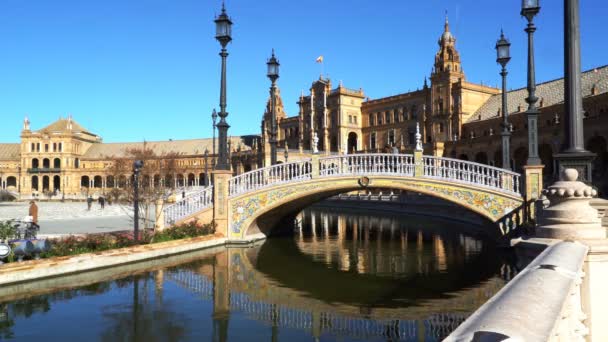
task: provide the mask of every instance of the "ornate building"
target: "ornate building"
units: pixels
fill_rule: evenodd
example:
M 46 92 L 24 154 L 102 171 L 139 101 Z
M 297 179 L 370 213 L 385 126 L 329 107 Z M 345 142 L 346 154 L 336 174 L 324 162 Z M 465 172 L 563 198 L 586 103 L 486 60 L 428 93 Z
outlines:
M 212 170 L 215 157 L 212 153 L 212 139 L 202 139 L 131 143 L 103 143 L 101 137 L 88 131 L 70 117 L 61 119 L 39 130 L 31 130 L 29 120 L 25 118 L 21 135 L 21 143 L 7 144 L 0 144 L 0 190 L 5 190 L 22 199 L 37 197 L 76 199 L 81 198 L 89 194 L 102 194 L 114 188 L 127 186 L 133 176 L 130 169 L 117 176 L 112 169 L 113 162 L 120 158 L 128 158 L 129 151 L 138 150 L 150 150 L 160 157 L 173 155 L 176 161 L 175 174 L 157 174 L 143 175 L 142 186 L 156 186 L 163 185 L 176 188 L 191 186 L 207 185 L 209 181 L 209 174 Z M 258 139 L 257 135 L 256 136 L 232 137 L 228 140 L 232 150 L 231 159 L 235 170 L 243 171 L 258 166 L 252 155 L 251 147 Z
M 279 146 L 299 149 L 300 152 L 310 150 L 310 143 L 315 133 L 319 138 L 319 151 L 327 152 L 353 153 L 358 152 L 388 152 L 395 146 L 402 152 L 410 152 L 414 149 L 416 126 L 420 126 L 426 154 L 472 160 L 490 165 L 501 166 L 501 89 L 468 82 L 462 65 L 461 56 L 456 46 L 456 38 L 451 34 L 447 17 L 443 31 L 438 41 L 438 50 L 435 56 L 429 84 L 425 78 L 422 87 L 415 91 L 377 99 L 366 99 L 363 90 L 349 90 L 341 85 L 332 90 L 330 79 L 321 78 L 313 83 L 308 96 L 301 95 L 298 101 L 299 111 L 298 116 L 288 117 L 282 107 L 282 99 L 278 101 Z M 593 179 L 595 184 L 604 196 L 608 195 L 608 65 L 582 73 L 582 81 L 585 115 L 584 124 L 587 149 L 596 154 Z M 556 175 L 553 154 L 559 152 L 564 136 L 563 119 L 563 78 L 537 85 L 538 106 L 541 112 L 539 123 L 539 149 L 547 179 Z M 527 133 L 525 109 L 526 88 L 508 91 L 508 117 L 512 125 L 511 156 L 515 170 L 520 172 L 527 159 Z M 263 135 L 269 129 L 270 109 L 267 105 L 262 126 Z M 269 149 L 264 145 L 263 154 L 268 155 Z

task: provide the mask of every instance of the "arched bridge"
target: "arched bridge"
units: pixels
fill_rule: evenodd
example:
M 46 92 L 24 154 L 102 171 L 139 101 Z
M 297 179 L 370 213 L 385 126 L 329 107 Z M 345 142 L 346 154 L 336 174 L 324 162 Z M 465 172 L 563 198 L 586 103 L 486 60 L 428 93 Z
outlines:
M 520 175 L 507 170 L 472 162 L 432 156 L 424 156 L 419 151 L 414 154 L 357 154 L 321 157 L 315 154 L 310 159 L 291 162 L 254 170 L 234 177 L 228 174 L 216 174 L 214 185 L 189 195 L 185 199 L 164 208 L 164 222 L 168 225 L 195 218 L 214 218 L 220 231 L 225 232 L 230 239 L 244 239 L 249 235 L 261 232 L 267 234 L 270 228 L 286 215 L 295 213 L 315 202 L 337 194 L 364 188 L 389 188 L 417 192 L 436 197 L 455 203 L 479 214 L 493 222 L 498 222 L 523 205 L 523 198 L 520 192 Z

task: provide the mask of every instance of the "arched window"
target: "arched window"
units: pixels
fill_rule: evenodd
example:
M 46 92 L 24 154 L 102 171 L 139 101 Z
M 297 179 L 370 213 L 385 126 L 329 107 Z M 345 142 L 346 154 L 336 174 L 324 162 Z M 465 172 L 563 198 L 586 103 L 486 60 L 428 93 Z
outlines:
M 374 126 L 375 125 L 375 121 L 374 118 L 375 120 L 374 114 L 370 114 L 369 117 L 369 124 L 370 126 Z
M 61 160 L 59 158 L 55 158 L 54 160 L 53 167 L 57 169 L 61 168 Z
M 33 158 L 35 159 L 32 159 L 32 168 L 35 169 L 39 168 L 39 160 L 37 158 Z

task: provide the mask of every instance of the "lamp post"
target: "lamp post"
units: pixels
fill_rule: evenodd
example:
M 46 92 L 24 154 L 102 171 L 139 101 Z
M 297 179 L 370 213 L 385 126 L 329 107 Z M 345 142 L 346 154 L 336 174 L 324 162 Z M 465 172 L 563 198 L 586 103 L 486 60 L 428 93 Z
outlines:
M 538 99 L 535 94 L 536 87 L 535 82 L 534 40 L 534 34 L 536 27 L 533 22 L 534 16 L 540 12 L 539 0 L 522 0 L 522 5 L 521 14 L 529 21 L 525 31 L 528 35 L 528 61 L 527 84 L 528 96 L 525 101 L 529 104 L 526 112 L 528 124 L 528 154 L 527 165 L 541 165 L 541 161 L 538 154 L 538 139 L 537 126 L 539 111 L 536 106 Z
M 139 242 L 139 198 L 138 200 L 139 193 L 138 189 L 139 185 L 139 174 L 144 164 L 143 160 L 137 160 L 133 162 L 134 185 L 134 240 Z
M 583 113 L 584 115 L 581 86 L 580 26 L 579 7 L 579 0 L 564 0 L 564 104 L 565 108 L 564 123 L 564 132 L 565 140 L 560 153 L 555 155 L 558 167 L 555 173 L 558 178 L 562 170 L 573 167 L 579 171 L 579 179 L 586 182 L 592 182 L 592 161 L 596 155 L 584 149 Z
M 228 128 L 230 127 L 226 121 L 228 114 L 226 111 L 226 61 L 228 54 L 226 48 L 227 44 L 232 40 L 231 35 L 231 30 L 232 22 L 226 13 L 224 4 L 222 4 L 222 12 L 214 21 L 216 25 L 216 35 L 215 37 L 221 45 L 222 48 L 220 54 L 222 62 L 221 69 L 220 109 L 219 115 L 220 119 L 219 123 L 217 124 L 219 145 L 218 157 L 216 169 L 223 170 L 230 170 L 230 165 L 228 159 L 227 134 Z
M 205 173 L 205 183 L 202 185 L 207 186 L 209 185 L 208 166 L 208 156 L 209 152 L 208 149 L 205 149 L 204 154 Z
M 271 165 L 275 165 L 277 162 L 277 130 L 276 105 L 276 81 L 279 77 L 279 67 L 280 65 L 274 54 L 274 50 L 273 48 L 271 58 L 267 62 L 267 76 L 271 81 L 270 96 L 271 94 L 271 130 L 270 135 L 271 157 Z
M 510 162 L 510 138 L 511 134 L 509 130 L 507 97 L 507 86 L 506 77 L 508 73 L 506 67 L 511 58 L 510 55 L 510 43 L 504 36 L 504 34 L 501 29 L 501 38 L 496 42 L 497 62 L 501 65 L 502 69 L 500 74 L 502 77 L 502 109 L 503 119 L 501 137 L 502 135 L 502 168 L 507 169 L 511 169 Z
M 212 157 L 215 158 L 216 158 L 215 139 L 215 135 L 217 126 L 216 121 L 217 123 L 217 117 L 218 117 L 217 113 L 215 109 L 213 109 L 211 116 L 212 118 L 213 126 L 213 130 L 212 149 Z M 213 163 L 212 168 L 213 169 L 215 169 L 215 163 Z
M 288 151 L 288 147 L 287 142 L 285 142 L 284 157 L 284 162 L 286 163 L 288 162 L 288 158 L 289 154 Z

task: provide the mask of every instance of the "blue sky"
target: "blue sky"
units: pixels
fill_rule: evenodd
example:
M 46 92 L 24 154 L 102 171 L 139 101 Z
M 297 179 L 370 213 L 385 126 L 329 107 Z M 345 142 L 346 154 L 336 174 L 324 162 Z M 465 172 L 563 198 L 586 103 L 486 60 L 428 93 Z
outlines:
M 18 142 L 23 116 L 28 115 L 35 130 L 69 113 L 80 123 L 109 142 L 200 138 L 212 136 L 210 112 L 219 103 L 220 46 L 214 38 L 214 18 L 222 6 L 218 0 L 0 0 L 0 142 Z M 494 48 L 501 26 L 512 43 L 512 60 L 508 67 L 510 88 L 524 87 L 526 80 L 526 49 L 525 20 L 518 15 L 521 1 L 437 0 L 330 0 L 226 0 L 227 9 L 234 22 L 233 41 L 228 48 L 228 119 L 231 135 L 258 133 L 269 86 L 265 63 L 273 47 L 281 63 L 281 76 L 278 82 L 289 115 L 297 115 L 296 101 L 302 89 L 306 91 L 322 71 L 314 58 L 323 54 L 325 61 L 324 70 L 336 87 L 341 79 L 346 87 L 363 89 L 370 98 L 378 98 L 417 89 L 430 72 L 447 9 L 468 81 L 497 85 L 499 80 Z M 538 26 L 536 37 L 537 82 L 563 77 L 563 1 L 545 1 L 536 22 Z M 581 4 L 582 61 L 584 70 L 608 64 L 608 50 L 605 46 L 605 23 L 600 14 L 608 12 L 606 0 L 583 0 Z

